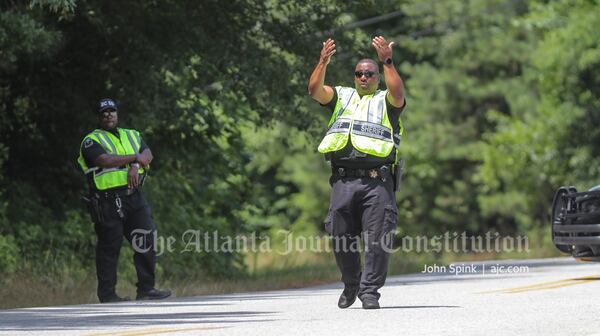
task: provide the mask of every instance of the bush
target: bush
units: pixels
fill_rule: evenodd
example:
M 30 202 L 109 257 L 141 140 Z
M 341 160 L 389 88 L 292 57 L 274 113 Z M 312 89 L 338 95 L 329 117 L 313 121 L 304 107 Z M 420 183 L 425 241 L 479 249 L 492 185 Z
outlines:
M 15 242 L 14 237 L 10 235 L 6 236 L 0 235 L 0 274 L 11 274 L 15 272 L 17 268 L 19 252 L 18 248 Z

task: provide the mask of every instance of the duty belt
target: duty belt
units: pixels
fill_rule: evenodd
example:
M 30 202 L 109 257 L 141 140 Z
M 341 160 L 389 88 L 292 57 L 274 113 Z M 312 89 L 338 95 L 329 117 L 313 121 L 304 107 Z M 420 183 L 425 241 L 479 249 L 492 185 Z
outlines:
M 384 182 L 390 175 L 391 169 L 389 165 L 384 165 L 375 168 L 367 169 L 353 169 L 342 167 L 332 167 L 332 175 L 340 177 L 360 177 L 379 178 Z
M 128 196 L 132 195 L 137 192 L 137 188 L 132 189 L 126 188 L 128 189 L 108 190 L 99 190 L 95 192 L 99 197 L 106 198 L 114 198 Z

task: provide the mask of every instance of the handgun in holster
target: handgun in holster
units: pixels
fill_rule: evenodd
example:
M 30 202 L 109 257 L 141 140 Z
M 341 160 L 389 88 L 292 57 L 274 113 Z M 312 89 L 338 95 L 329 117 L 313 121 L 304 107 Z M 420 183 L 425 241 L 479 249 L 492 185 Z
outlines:
M 394 191 L 398 191 L 400 189 L 402 176 L 403 172 L 403 166 L 404 162 L 401 158 L 394 166 L 394 170 L 393 174 L 394 180 Z
M 149 165 L 145 167 L 144 167 L 143 171 L 144 171 L 143 173 L 139 175 L 139 181 L 138 186 L 141 187 L 143 186 L 148 176 L 149 170 L 150 170 L 150 166 Z
M 146 168 L 143 174 L 140 174 L 139 179 L 139 187 L 143 186 L 145 182 L 148 175 L 148 170 L 147 172 Z
M 92 194 L 88 196 L 82 196 L 81 198 L 86 205 L 91 219 L 93 223 L 98 224 L 102 224 L 104 220 L 103 216 L 102 209 L 99 198 L 96 195 Z

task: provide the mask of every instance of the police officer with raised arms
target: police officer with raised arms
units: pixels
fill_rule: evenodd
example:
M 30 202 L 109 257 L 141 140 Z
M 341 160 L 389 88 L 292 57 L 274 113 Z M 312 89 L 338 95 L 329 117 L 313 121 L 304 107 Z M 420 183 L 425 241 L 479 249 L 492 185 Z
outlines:
M 151 209 L 139 189 L 153 156 L 150 150 L 136 130 L 117 127 L 118 119 L 117 106 L 113 100 L 108 98 L 100 100 L 97 115 L 100 128 L 96 129 L 84 137 L 77 162 L 86 176 L 90 190 L 89 197 L 85 198 L 88 204 L 97 235 L 96 258 L 96 265 L 98 284 L 97 294 L 100 302 L 111 302 L 128 301 L 129 297 L 122 298 L 116 294 L 117 272 L 118 260 L 123 236 L 131 243 L 135 250 L 133 259 L 138 279 L 136 300 L 162 299 L 171 296 L 170 290 L 160 290 L 155 288 L 156 253 L 153 244 L 153 235 L 156 229 L 151 216 Z
M 399 182 L 401 162 L 398 157 L 398 147 L 402 130 L 400 115 L 405 105 L 404 88 L 402 80 L 393 64 L 392 53 L 393 42 L 389 43 L 383 36 L 377 36 L 371 41 L 382 64 L 387 90 L 378 90 L 380 79 L 378 62 L 368 58 L 362 59 L 356 64 L 354 72 L 354 88 L 340 86 L 332 87 L 324 84 L 327 66 L 336 50 L 335 41 L 330 38 L 323 43 L 319 61 L 310 77 L 308 91 L 313 98 L 332 112 L 327 131 L 318 148 L 332 164 L 332 174 L 330 181 L 332 188 L 329 211 L 325 223 L 326 231 L 333 236 L 335 258 L 342 275 L 341 279 L 345 286 L 338 302 L 339 308 L 346 308 L 352 305 L 358 295 L 364 309 L 380 309 L 378 290 L 384 285 L 387 273 L 389 257 L 388 249 L 397 220 L 397 207 L 395 199 L 395 191 Z M 362 233 L 365 242 L 364 267 L 361 271 L 360 251 L 357 247 Z

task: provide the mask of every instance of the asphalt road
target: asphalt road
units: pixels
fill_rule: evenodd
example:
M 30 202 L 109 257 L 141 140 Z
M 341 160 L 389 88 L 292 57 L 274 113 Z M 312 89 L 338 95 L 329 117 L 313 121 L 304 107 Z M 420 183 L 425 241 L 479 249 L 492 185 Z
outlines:
M 363 310 L 359 300 L 347 310 L 338 309 L 336 303 L 342 288 L 340 284 L 289 290 L 180 298 L 174 298 L 159 302 L 137 302 L 0 310 L 0 335 L 258 335 L 516 335 L 600 335 L 600 263 L 579 263 L 570 258 L 533 260 L 474 263 L 457 263 L 453 265 L 437 265 L 436 272 L 390 277 L 382 292 L 381 310 Z

